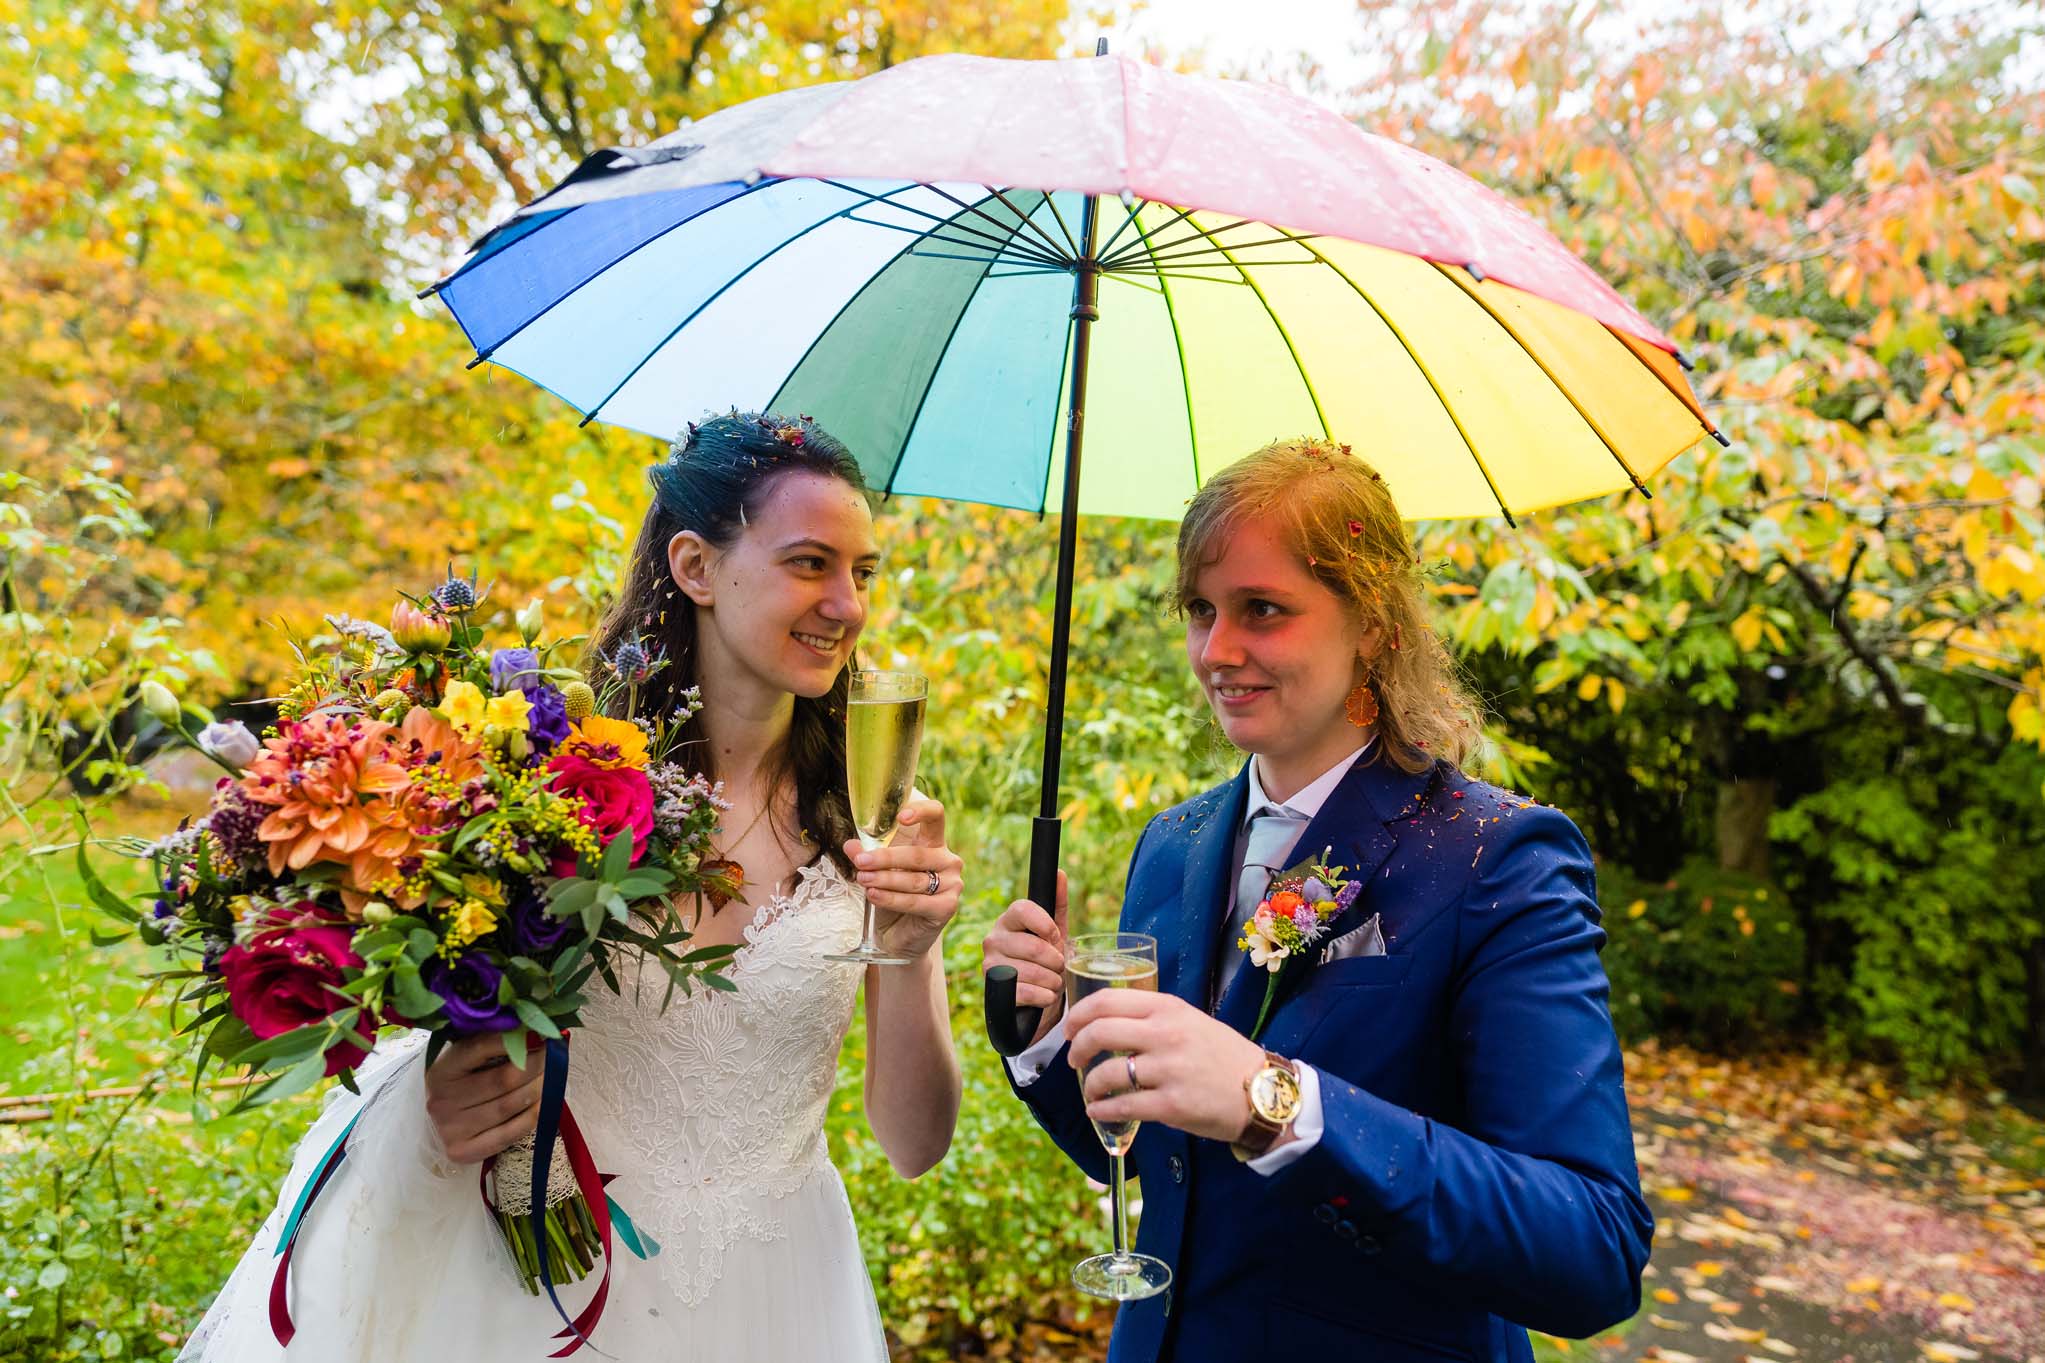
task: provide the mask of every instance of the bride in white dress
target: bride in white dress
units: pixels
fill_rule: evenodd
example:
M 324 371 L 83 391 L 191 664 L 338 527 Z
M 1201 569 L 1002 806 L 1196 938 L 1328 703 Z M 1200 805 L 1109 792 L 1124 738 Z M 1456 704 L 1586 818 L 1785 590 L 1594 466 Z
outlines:
M 738 991 L 673 995 L 658 967 L 621 977 L 621 996 L 597 986 L 572 1041 L 568 1099 L 614 1198 L 661 1249 L 648 1261 L 614 1250 L 607 1307 L 589 1343 L 622 1363 L 880 1361 L 888 1355 L 845 1189 L 826 1154 L 823 1125 L 863 968 L 825 959 L 859 940 L 864 886 L 873 894 L 881 943 L 913 964 L 865 970 L 867 1120 L 897 1172 L 913 1178 L 943 1157 L 961 1094 L 937 939 L 959 904 L 960 861 L 945 845 L 942 807 L 913 799 L 891 847 L 861 854 L 843 804 L 845 678 L 878 557 L 856 463 L 815 423 L 733 415 L 702 424 L 653 475 L 656 492 L 621 601 L 598 634 L 605 653 L 646 630 L 670 659 L 641 692 L 670 707 L 682 688 L 700 684 L 705 704 L 683 761 L 724 781 L 732 803 L 718 851 L 746 868 L 747 896 L 699 922 L 695 944 L 739 943 L 730 973 Z M 544 1297 L 526 1296 L 478 1191 L 478 1165 L 533 1130 L 540 1067 L 509 1067 L 493 1035 L 452 1044 L 426 1070 L 423 1032 L 381 1043 L 359 1072 L 360 1099 L 338 1088 L 301 1146 L 274 1210 L 180 1356 L 182 1362 L 517 1363 L 553 1354 L 562 1323 Z M 306 1219 L 290 1267 L 291 1346 L 280 1347 L 268 1324 L 277 1232 L 319 1156 L 359 1110 L 347 1158 Z M 573 1316 L 594 1291 L 602 1267 L 560 1295 Z

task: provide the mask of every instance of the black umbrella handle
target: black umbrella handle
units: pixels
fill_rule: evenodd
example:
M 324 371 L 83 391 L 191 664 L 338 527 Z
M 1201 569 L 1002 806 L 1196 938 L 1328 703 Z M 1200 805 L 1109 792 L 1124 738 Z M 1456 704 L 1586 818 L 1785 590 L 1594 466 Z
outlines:
M 1038 1007 L 1021 1007 L 1016 1004 L 1017 975 L 1012 965 L 991 967 L 985 974 L 984 1020 L 989 1039 L 998 1054 L 1010 1057 L 1022 1054 L 1033 1041 L 1044 1011 Z M 1028 897 L 1051 913 L 1055 908 L 1061 821 L 1055 818 L 1036 817 L 1033 824 Z

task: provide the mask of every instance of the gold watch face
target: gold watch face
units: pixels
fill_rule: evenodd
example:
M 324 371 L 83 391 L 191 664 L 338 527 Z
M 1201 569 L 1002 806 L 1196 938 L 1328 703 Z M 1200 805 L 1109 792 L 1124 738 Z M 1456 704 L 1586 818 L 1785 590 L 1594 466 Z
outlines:
M 1250 1101 L 1258 1116 L 1280 1125 L 1290 1122 L 1297 1114 L 1301 1100 L 1297 1078 L 1289 1068 L 1272 1065 L 1259 1070 L 1252 1078 L 1249 1088 Z

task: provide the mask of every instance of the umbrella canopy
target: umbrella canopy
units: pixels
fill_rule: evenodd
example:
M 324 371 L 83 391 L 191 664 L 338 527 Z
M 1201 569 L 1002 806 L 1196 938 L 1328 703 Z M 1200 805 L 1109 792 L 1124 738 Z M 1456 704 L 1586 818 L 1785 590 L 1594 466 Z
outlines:
M 1404 513 L 1415 518 L 1513 513 L 1635 486 L 1711 429 L 1684 380 L 1672 343 L 1521 210 L 1456 170 L 1275 87 L 1180 75 L 1122 58 L 1038 62 L 939 55 L 868 78 L 774 94 L 712 115 L 638 151 L 604 151 L 481 243 L 436 289 L 484 360 L 522 373 L 595 419 L 670 439 L 688 419 L 733 406 L 810 413 L 856 450 L 876 488 L 1038 510 L 1059 506 L 1074 348 L 1074 278 L 1098 281 L 1080 511 L 1175 518 L 1204 477 L 1275 437 L 1315 433 L 1355 443 L 1385 475 Z
M 1452 169 L 1276 88 L 1178 75 L 1126 60 L 1021 61 L 940 55 L 863 79 L 771 95 L 715 114 L 640 150 L 602 151 L 484 240 L 436 287 L 485 361 L 522 373 L 596 419 L 669 438 L 699 414 L 737 406 L 813 415 L 856 451 L 874 488 L 1061 513 L 1040 810 L 1032 842 L 1030 896 L 1051 903 L 1058 852 L 1057 796 L 1077 524 L 1083 511 L 1175 518 L 1206 476 L 1274 438 L 1315 432 L 1362 446 L 1410 518 L 1513 513 L 1634 486 L 1712 429 L 1683 379 L 1673 344 L 1521 210 Z M 987 1024 L 997 1050 L 1019 1053 L 1036 1024 L 999 970 L 988 975 Z

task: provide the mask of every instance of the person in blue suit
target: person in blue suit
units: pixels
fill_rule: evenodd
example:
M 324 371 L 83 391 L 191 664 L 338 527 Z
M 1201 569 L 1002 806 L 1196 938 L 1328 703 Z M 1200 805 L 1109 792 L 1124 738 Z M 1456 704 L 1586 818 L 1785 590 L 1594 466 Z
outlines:
M 1389 491 L 1346 446 L 1297 440 L 1273 445 L 1222 471 L 1193 498 L 1179 535 L 1178 586 L 1188 657 L 1225 736 L 1251 757 L 1234 779 L 1152 819 L 1133 852 L 1119 927 L 1158 939 L 1159 991 L 1104 990 L 1063 1011 L 1064 884 L 1051 911 L 1025 900 L 1012 904 L 983 941 L 984 963 L 1017 968 L 1019 1002 L 1046 1008 L 1036 1043 L 1008 1064 L 1015 1090 L 1060 1148 L 1094 1180 L 1108 1179 L 1108 1158 L 1087 1118 L 1143 1122 L 1128 1160 L 1143 1194 L 1137 1248 L 1173 1267 L 1170 1291 L 1119 1308 L 1109 1363 L 1240 1363 L 1240 1359 L 1531 1360 L 1527 1329 L 1581 1338 L 1636 1312 L 1654 1224 L 1641 1194 L 1607 990 L 1591 853 L 1568 817 L 1462 773 L 1479 736 L 1477 711 L 1428 621 L 1419 570 Z M 1277 955 L 1254 912 L 1290 905 L 1269 891 L 1309 863 L 1340 868 L 1339 912 Z

